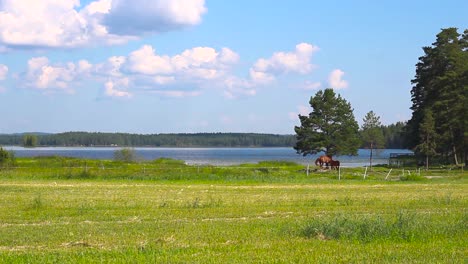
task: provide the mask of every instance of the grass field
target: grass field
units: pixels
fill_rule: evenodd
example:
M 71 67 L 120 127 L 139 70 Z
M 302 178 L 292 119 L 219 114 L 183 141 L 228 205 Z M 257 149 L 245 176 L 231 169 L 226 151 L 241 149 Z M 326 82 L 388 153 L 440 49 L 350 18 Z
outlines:
M 462 172 L 454 173 L 444 178 L 408 178 L 404 181 L 385 181 L 377 173 L 363 180 L 358 169 L 339 182 L 332 173 L 312 173 L 306 177 L 300 165 L 275 163 L 277 169 L 265 171 L 265 165 L 243 165 L 252 169 L 190 168 L 174 161 L 156 162 L 155 168 L 147 164 L 144 171 L 131 165 L 115 170 L 109 169 L 112 164 L 106 164 L 106 169 L 93 169 L 92 161 L 86 161 L 90 168 L 73 170 L 66 163 L 61 170 L 51 164 L 57 160 L 38 160 L 26 159 L 17 161 L 21 169 L 0 170 L 0 263 L 253 263 L 466 263 L 468 254 L 467 174 Z

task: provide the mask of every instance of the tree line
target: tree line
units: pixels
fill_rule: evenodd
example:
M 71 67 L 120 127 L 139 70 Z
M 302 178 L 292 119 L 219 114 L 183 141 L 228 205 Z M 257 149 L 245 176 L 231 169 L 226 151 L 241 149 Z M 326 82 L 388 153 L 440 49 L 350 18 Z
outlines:
M 258 134 L 256 133 L 205 133 L 183 134 L 141 134 L 119 133 L 81 132 L 65 132 L 67 133 L 49 134 L 43 134 L 35 135 L 36 139 L 31 139 L 29 134 L 25 140 L 26 135 L 0 135 L 0 145 L 21 145 L 26 146 L 25 142 L 35 142 L 41 146 L 136 146 L 169 147 L 285 147 L 294 145 L 295 139 L 293 135 Z
M 292 147 L 296 142 L 296 135 L 255 134 L 257 133 L 206 133 L 184 134 L 145 134 L 113 133 L 83 132 L 65 132 L 67 133 L 49 134 L 6 134 L 0 135 L 0 145 L 21 146 L 29 147 L 40 146 L 125 146 L 136 147 L 141 146 L 164 147 Z M 379 128 L 384 136 L 384 143 L 378 147 L 385 148 L 403 148 L 402 129 L 405 123 L 399 122 L 399 123 L 388 125 L 381 125 Z M 360 147 L 366 147 L 363 142 Z

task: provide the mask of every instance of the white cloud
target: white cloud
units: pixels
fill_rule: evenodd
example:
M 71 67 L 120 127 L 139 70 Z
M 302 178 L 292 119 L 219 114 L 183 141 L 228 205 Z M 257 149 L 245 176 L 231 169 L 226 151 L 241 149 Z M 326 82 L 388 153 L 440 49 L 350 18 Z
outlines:
M 67 47 L 80 46 L 87 42 L 87 36 L 86 32 L 87 26 L 87 21 L 75 10 L 79 5 L 79 0 L 43 0 L 39 1 L 19 0 L 4 0 L 0 2 L 0 43 L 9 46 L 28 46 L 51 47 Z
M 161 91 L 155 91 L 151 93 L 153 93 L 161 95 L 167 97 L 181 98 L 186 97 L 195 97 L 201 95 L 201 92 L 199 91 L 188 91 L 170 90 L 163 91 L 159 90 Z
M 124 56 L 113 56 L 109 58 L 105 62 L 97 64 L 94 68 L 94 73 L 101 76 L 108 77 L 121 77 L 124 75 L 121 71 L 121 69 L 126 62 L 127 58 Z
M 115 81 L 108 81 L 104 84 L 105 90 L 105 95 L 109 97 L 131 98 L 132 96 L 132 94 L 126 91 L 118 90 L 117 91 L 116 86 L 124 87 L 128 86 L 128 79 L 121 79 L 123 80 Z
M 345 74 L 342 70 L 338 69 L 336 69 L 332 71 L 329 76 L 329 86 L 335 89 L 343 89 L 348 87 L 348 82 L 342 79 L 344 74 Z
M 153 47 L 149 45 L 144 45 L 141 48 L 130 53 L 122 66 L 125 72 L 142 82 L 148 83 L 149 80 L 158 87 L 163 85 L 180 83 L 190 84 L 200 86 L 216 80 L 216 82 L 221 82 L 222 78 L 227 78 L 229 69 L 239 60 L 239 56 L 233 51 L 227 48 L 223 48 L 219 51 L 210 47 L 197 47 L 183 51 L 182 53 L 173 56 L 163 55 L 158 55 Z
M 74 92 L 75 87 L 86 81 L 101 83 L 104 95 L 111 97 L 131 97 L 138 93 L 151 93 L 169 97 L 184 97 L 199 96 L 205 89 L 213 89 L 218 91 L 228 98 L 236 98 L 256 95 L 259 88 L 266 83 L 274 81 L 279 74 L 306 74 L 312 70 L 311 55 L 319 48 L 306 43 L 297 44 L 294 52 L 277 52 L 269 59 L 259 59 L 250 69 L 250 78 L 240 77 L 234 73 L 235 64 L 239 62 L 240 58 L 238 54 L 229 48 L 194 47 L 174 55 L 158 54 L 152 45 L 145 45 L 123 56 L 113 56 L 100 63 L 92 64 L 85 60 L 81 60 L 77 62 L 51 63 L 47 57 L 37 57 L 29 60 L 27 70 L 22 75 L 23 86 L 50 92 L 59 91 Z M 320 88 L 322 83 L 305 81 L 300 88 L 311 90 Z M 106 6 L 97 4 L 93 6 L 87 6 L 88 12 L 106 12 Z M 346 82 L 340 79 L 344 72 L 340 71 L 329 76 L 338 76 L 338 87 L 342 87 Z
M 0 51 L 6 51 L 16 48 L 71 48 L 99 44 L 120 44 L 148 33 L 159 33 L 182 28 L 200 23 L 203 15 L 206 11 L 204 0 L 121 0 L 104 0 L 94 1 L 80 9 L 80 0 L 0 0 Z
M 254 82 L 265 83 L 273 81 L 277 75 L 288 73 L 293 73 L 306 74 L 311 72 L 314 66 L 311 62 L 312 54 L 320 49 L 318 47 L 307 43 L 301 43 L 296 46 L 295 52 L 277 52 L 273 54 L 271 58 L 267 59 L 262 58 L 257 61 L 250 70 L 250 77 Z
M 169 56 L 156 56 L 154 49 L 150 45 L 146 45 L 138 50 L 134 51 L 130 54 L 128 58 L 128 62 L 126 65 L 129 71 L 148 75 L 163 74 L 171 74 L 174 70 L 171 64 L 171 60 Z
M 2 64 L 0 64 L 0 81 L 3 80 L 5 80 L 7 76 L 9 70 L 7 66 Z
M 25 76 L 25 86 L 32 88 L 47 91 L 60 90 L 68 92 L 74 92 L 74 89 L 70 87 L 71 83 L 79 82 L 85 76 L 90 73 L 92 66 L 89 62 L 82 60 L 77 63 L 69 62 L 63 65 L 59 64 L 51 65 L 48 58 L 44 57 L 36 57 L 28 60 L 28 67 Z
M 207 11 L 204 0 L 131 0 L 112 0 L 111 6 L 109 14 L 105 17 L 104 22 L 110 32 L 119 35 L 141 35 L 147 33 L 157 33 L 164 32 L 189 26 L 197 25 L 201 22 L 202 16 Z

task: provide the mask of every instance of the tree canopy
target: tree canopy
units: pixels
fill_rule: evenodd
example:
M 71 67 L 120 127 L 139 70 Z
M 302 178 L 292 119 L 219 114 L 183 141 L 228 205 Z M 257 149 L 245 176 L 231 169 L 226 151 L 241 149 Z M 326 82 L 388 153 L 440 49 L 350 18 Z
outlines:
M 467 132 L 468 94 L 468 30 L 464 30 L 464 34 L 459 34 L 456 28 L 445 28 L 438 34 L 435 42 L 430 47 L 423 47 L 424 54 L 416 65 L 416 75 L 412 81 L 413 87 L 411 91 L 413 112 L 407 127 L 407 147 L 414 148 L 422 143 L 421 133 L 424 116 L 427 111 L 432 112 L 435 130 L 438 140 L 436 146 L 437 152 L 446 156 L 450 156 L 457 165 L 461 156 L 466 160 L 468 136 Z
M 294 148 L 297 152 L 305 156 L 309 154 L 316 154 L 323 151 L 328 155 L 356 155 L 360 142 L 358 134 L 359 127 L 356 121 L 350 104 L 338 94 L 338 95 L 330 88 L 317 92 L 315 96 L 311 97 L 309 102 L 313 110 L 308 116 L 298 115 L 302 126 L 296 126 L 295 129 L 297 142 Z

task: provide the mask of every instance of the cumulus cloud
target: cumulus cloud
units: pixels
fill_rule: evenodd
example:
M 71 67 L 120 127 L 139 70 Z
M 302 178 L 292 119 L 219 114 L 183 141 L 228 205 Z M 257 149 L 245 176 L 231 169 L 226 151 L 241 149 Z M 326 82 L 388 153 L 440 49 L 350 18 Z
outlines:
M 100 44 L 120 44 L 139 37 L 145 34 L 158 33 L 182 28 L 200 23 L 203 15 L 206 11 L 204 0 L 121 0 L 102 0 L 94 1 L 80 9 L 80 0 L 42 0 L 38 1 L 22 0 L 0 0 L 0 51 L 6 51 L 16 48 L 72 48 Z
M 7 66 L 2 64 L 0 64 L 0 81 L 3 80 L 5 80 L 7 76 L 9 70 Z
M 180 97 L 197 96 L 201 94 L 201 90 L 205 87 L 233 86 L 235 81 L 227 82 L 230 77 L 230 69 L 239 59 L 239 55 L 228 48 L 216 49 L 209 47 L 193 47 L 173 56 L 157 54 L 154 48 L 149 45 L 145 45 L 125 56 L 113 56 L 100 63 L 92 64 L 85 60 L 63 63 L 51 63 L 47 57 L 36 57 L 29 60 L 27 68 L 22 78 L 23 86 L 48 92 L 64 91 L 71 92 L 83 81 L 96 81 L 103 84 L 103 95 L 110 97 L 131 97 L 135 91 L 152 93 L 167 97 Z M 237 88 L 233 88 L 230 92 L 234 93 Z
M 335 89 L 343 89 L 348 87 L 348 82 L 342 79 L 344 74 L 345 74 L 342 70 L 338 69 L 336 69 L 332 71 L 329 76 L 329 86 Z
M 159 54 L 153 46 L 145 45 L 122 56 L 113 56 L 99 63 L 92 64 L 85 60 L 81 60 L 77 62 L 51 63 L 47 57 L 38 57 L 30 59 L 26 70 L 22 75 L 23 86 L 49 92 L 61 91 L 72 92 L 83 82 L 100 82 L 103 90 L 102 95 L 109 97 L 131 97 L 138 93 L 151 93 L 167 97 L 184 97 L 197 96 L 207 89 L 213 89 L 219 91 L 227 98 L 237 98 L 247 96 L 254 96 L 263 84 L 274 81 L 279 76 L 285 74 L 295 75 L 309 73 L 314 67 L 311 62 L 311 56 L 318 48 L 310 44 L 302 43 L 297 45 L 294 52 L 276 52 L 268 59 L 258 59 L 249 70 L 249 77 L 240 77 L 234 73 L 234 68 L 240 59 L 240 55 L 228 48 L 196 47 L 185 50 L 175 55 Z M 87 6 L 90 13 L 105 11 L 106 5 Z M 316 89 L 320 87 L 321 83 L 305 81 L 303 89 Z M 338 79 L 344 82 L 339 75 Z
M 262 58 L 257 61 L 250 70 L 250 77 L 254 82 L 265 83 L 273 81 L 277 75 L 288 73 L 293 73 L 306 74 L 311 72 L 314 66 L 311 62 L 312 54 L 320 49 L 318 47 L 307 43 L 301 43 L 296 46 L 295 52 L 277 52 L 273 54 L 271 58 L 267 59 Z
M 211 80 L 224 76 L 229 68 L 238 61 L 239 57 L 235 52 L 227 48 L 223 48 L 219 51 L 209 47 L 197 47 L 183 51 L 182 53 L 174 56 L 162 55 L 157 55 L 155 49 L 149 45 L 145 45 L 139 49 L 130 53 L 124 67 L 129 73 L 152 76 L 156 84 L 165 84 L 173 82 L 177 79 L 188 82 Z
M 104 94 L 109 97 L 132 98 L 132 94 L 129 92 L 122 90 L 118 90 L 118 87 L 122 88 L 124 87 L 128 87 L 129 82 L 127 78 L 123 78 L 123 79 L 116 81 L 107 81 L 104 85 L 105 91 L 104 89 Z
M 186 27 L 199 24 L 202 20 L 202 16 L 207 10 L 205 6 L 204 0 L 131 0 L 112 0 L 109 14 L 104 18 L 104 23 L 108 28 L 110 32 L 119 35 L 139 35 L 147 33 L 158 33 Z
M 92 65 L 85 60 L 82 60 L 77 63 L 69 62 L 63 65 L 59 64 L 51 64 L 48 58 L 44 57 L 36 57 L 28 60 L 28 67 L 24 77 L 25 77 L 26 86 L 32 88 L 48 91 L 60 90 L 68 92 L 74 92 L 74 89 L 69 85 L 72 83 L 77 82 L 85 76 L 91 71 Z

